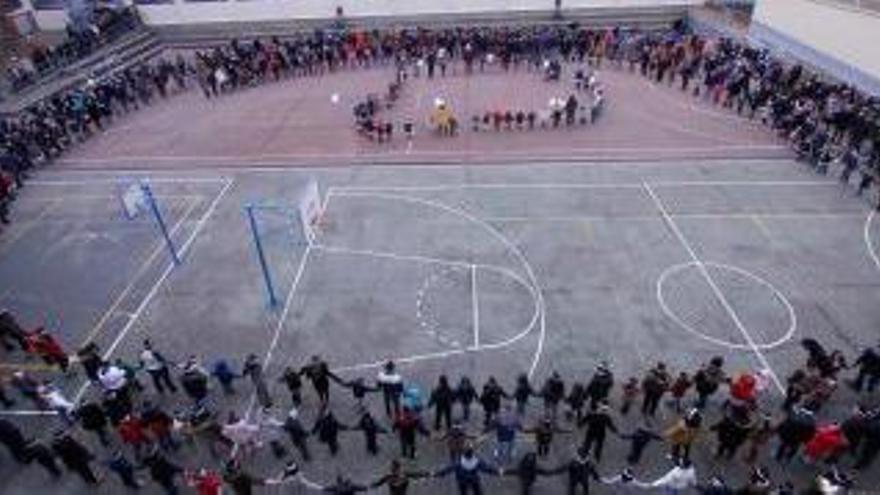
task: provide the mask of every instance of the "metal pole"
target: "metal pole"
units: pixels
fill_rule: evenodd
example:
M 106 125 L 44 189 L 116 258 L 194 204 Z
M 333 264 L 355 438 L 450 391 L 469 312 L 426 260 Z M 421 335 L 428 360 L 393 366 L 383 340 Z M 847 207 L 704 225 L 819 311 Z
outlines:
M 165 223 L 149 185 L 144 183 L 141 186 L 142 191 L 150 207 L 169 250 L 173 261 L 175 265 L 180 265 L 181 262 L 176 249 L 170 236 Z
M 263 275 L 269 299 L 269 304 L 271 308 L 277 306 L 277 300 L 273 284 L 261 241 L 254 213 L 254 207 L 251 203 L 244 207 L 248 217 L 254 243 Z

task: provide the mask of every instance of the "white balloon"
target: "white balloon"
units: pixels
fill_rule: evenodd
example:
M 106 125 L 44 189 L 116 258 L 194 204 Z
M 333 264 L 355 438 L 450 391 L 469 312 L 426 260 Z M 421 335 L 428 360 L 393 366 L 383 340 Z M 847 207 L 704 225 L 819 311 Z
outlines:
M 338 104 L 340 100 L 340 95 L 337 93 L 333 93 L 330 98 L 332 103 L 334 104 Z

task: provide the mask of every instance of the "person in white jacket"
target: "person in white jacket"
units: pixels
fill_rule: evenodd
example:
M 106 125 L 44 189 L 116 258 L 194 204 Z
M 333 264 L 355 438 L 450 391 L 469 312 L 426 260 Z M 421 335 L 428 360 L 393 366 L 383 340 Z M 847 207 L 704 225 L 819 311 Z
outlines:
M 696 471 L 692 463 L 687 459 L 679 459 L 673 468 L 660 478 L 652 482 L 647 483 L 647 487 L 664 489 L 665 493 L 669 495 L 677 495 L 683 493 L 690 488 L 694 488 L 697 484 L 697 478 Z

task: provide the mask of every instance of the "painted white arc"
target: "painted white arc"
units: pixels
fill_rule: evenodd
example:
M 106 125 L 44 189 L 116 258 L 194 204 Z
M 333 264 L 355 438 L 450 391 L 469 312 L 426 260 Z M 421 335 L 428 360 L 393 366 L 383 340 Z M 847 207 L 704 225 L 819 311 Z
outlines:
M 649 184 L 643 182 L 645 191 L 655 204 L 667 225 L 684 248 L 712 290 L 715 295 L 738 329 L 763 368 L 769 373 L 771 379 L 779 392 L 784 394 L 785 388 L 764 354 L 759 348 L 720 288 L 708 272 L 705 265 L 696 254 L 689 242 L 668 212 L 663 204 Z

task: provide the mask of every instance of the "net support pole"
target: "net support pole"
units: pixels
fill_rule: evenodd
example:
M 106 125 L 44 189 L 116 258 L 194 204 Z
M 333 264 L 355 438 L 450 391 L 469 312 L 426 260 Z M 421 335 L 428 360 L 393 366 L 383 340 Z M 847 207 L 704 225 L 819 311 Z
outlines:
M 144 183 L 141 186 L 144 197 L 152 212 L 169 251 L 174 264 L 179 266 L 181 263 L 177 250 L 171 238 L 164 219 L 156 202 L 153 194 L 148 184 Z
M 273 283 L 259 233 L 255 215 L 254 214 L 254 205 L 248 203 L 245 208 L 249 223 L 255 248 L 263 276 L 268 296 L 270 307 L 276 307 L 278 302 L 275 292 Z

